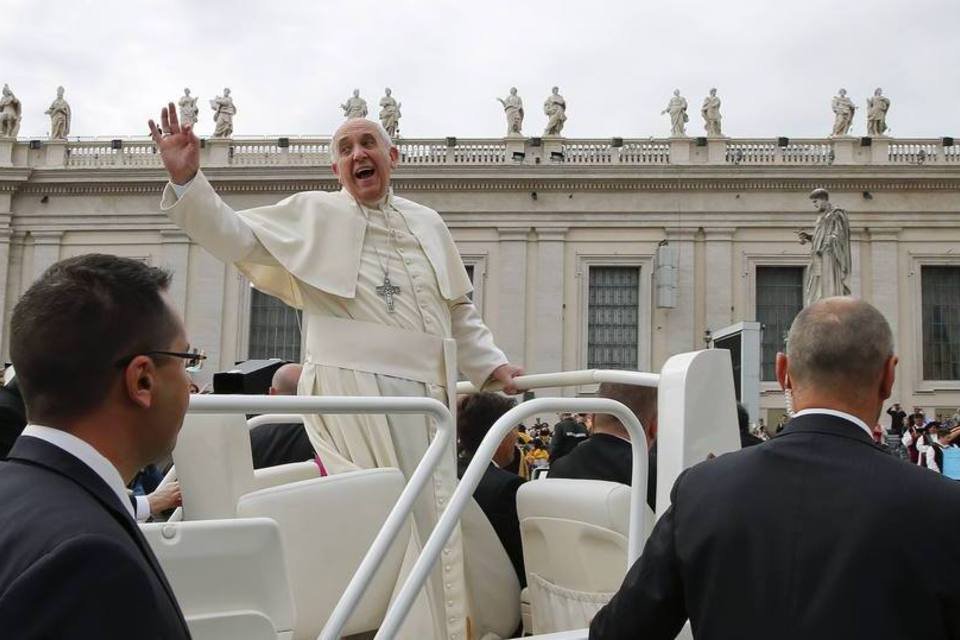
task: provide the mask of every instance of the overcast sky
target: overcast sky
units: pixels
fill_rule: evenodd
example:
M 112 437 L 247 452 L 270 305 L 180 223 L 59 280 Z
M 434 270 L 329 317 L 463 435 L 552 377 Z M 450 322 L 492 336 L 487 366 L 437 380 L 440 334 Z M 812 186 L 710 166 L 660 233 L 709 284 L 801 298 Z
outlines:
M 676 87 L 690 103 L 690 135 L 704 132 L 698 108 L 711 85 L 720 89 L 724 133 L 733 137 L 824 136 L 831 130 L 830 98 L 843 86 L 859 107 L 853 134 L 866 134 L 864 101 L 878 85 L 893 102 L 887 121 L 895 137 L 960 135 L 960 0 L 713 0 L 583 0 L 579 1 L 503 0 L 276 0 L 270 1 L 0 0 L 0 82 L 8 82 L 25 107 L 21 137 L 46 136 L 50 120 L 43 114 L 62 83 L 73 112 L 72 137 L 145 135 L 146 123 L 168 99 L 177 100 L 186 85 L 202 104 L 198 133 L 208 135 L 214 130 L 208 100 L 230 86 L 238 111 L 234 121 L 236 136 L 330 134 L 343 119 L 339 106 L 357 87 L 375 115 L 386 85 L 402 104 L 401 134 L 406 137 L 501 137 L 507 127 L 497 98 L 516 85 L 526 107 L 525 135 L 540 135 L 546 122 L 541 105 L 555 84 L 568 103 L 566 135 L 573 137 L 663 137 L 669 134 L 669 117 L 659 115 Z

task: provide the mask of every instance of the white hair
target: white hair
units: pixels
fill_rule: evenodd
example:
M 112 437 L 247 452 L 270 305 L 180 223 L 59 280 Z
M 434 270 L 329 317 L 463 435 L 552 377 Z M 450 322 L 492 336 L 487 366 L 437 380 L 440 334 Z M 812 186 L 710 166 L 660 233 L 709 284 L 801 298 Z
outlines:
M 389 134 L 381 123 L 363 118 L 362 120 L 374 125 L 377 134 L 384 146 L 388 149 L 392 148 L 394 144 Z M 341 125 L 333 135 L 330 142 L 330 153 L 331 161 L 336 162 L 339 157 L 339 151 L 337 143 L 339 133 L 343 127 L 350 123 L 351 119 Z

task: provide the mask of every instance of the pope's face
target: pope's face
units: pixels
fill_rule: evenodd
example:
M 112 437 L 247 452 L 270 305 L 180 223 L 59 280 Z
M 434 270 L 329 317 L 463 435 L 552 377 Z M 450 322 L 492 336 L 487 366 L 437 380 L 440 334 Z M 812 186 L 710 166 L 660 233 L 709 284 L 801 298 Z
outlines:
M 338 157 L 332 168 L 342 186 L 361 203 L 371 205 L 383 198 L 389 186 L 391 173 L 397 162 L 398 154 L 396 147 L 387 147 L 378 132 L 375 123 L 364 119 L 357 118 L 346 121 L 334 135 L 333 141 Z

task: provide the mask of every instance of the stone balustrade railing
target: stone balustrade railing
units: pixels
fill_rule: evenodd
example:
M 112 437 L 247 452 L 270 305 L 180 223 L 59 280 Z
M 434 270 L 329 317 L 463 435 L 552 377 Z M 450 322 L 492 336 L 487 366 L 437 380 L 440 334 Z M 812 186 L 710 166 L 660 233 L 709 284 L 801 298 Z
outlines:
M 861 165 L 960 166 L 960 146 L 953 146 L 953 139 L 854 138 L 774 139 L 712 138 L 624 139 L 519 138 L 474 139 L 451 138 L 429 139 L 404 138 L 397 141 L 401 165 L 412 166 L 652 166 L 675 165 L 764 166 L 786 165 L 791 166 Z M 82 139 L 65 141 L 0 139 L 0 167 L 75 169 L 152 168 L 162 166 L 152 141 L 146 138 Z M 204 140 L 200 159 L 204 166 L 302 166 L 321 167 L 330 165 L 329 137 L 260 137 Z

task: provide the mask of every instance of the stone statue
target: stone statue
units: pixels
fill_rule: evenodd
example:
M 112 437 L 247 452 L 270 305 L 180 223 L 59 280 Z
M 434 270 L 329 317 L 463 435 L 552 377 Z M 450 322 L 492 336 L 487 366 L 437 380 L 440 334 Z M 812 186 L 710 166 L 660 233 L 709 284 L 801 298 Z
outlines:
M 673 96 L 670 100 L 666 109 L 661 112 L 661 115 L 665 114 L 669 114 L 671 119 L 671 137 L 686 137 L 685 124 L 690 120 L 687 113 L 688 103 L 680 94 L 679 88 L 673 92 Z
M 351 98 L 350 97 L 346 103 L 340 105 L 344 112 L 344 116 L 348 119 L 353 118 L 365 118 L 368 113 L 367 104 L 365 100 L 359 97 L 359 90 L 355 89 Z
M 841 88 L 838 96 L 834 96 L 832 100 L 832 109 L 835 114 L 835 120 L 831 136 L 847 136 L 853 123 L 854 113 L 856 108 L 852 100 L 848 97 L 845 89 Z
M 180 98 L 178 104 L 180 108 L 180 121 L 181 125 L 195 125 L 198 121 L 198 114 L 197 97 L 191 97 L 190 88 L 184 88 L 184 96 Z
M 797 231 L 801 244 L 811 243 L 810 259 L 806 274 L 804 293 L 804 306 L 808 306 L 824 298 L 851 295 L 847 282 L 851 268 L 850 230 L 847 213 L 842 209 L 833 207 L 829 201 L 829 194 L 825 189 L 819 188 L 810 193 L 810 197 L 819 213 L 813 235 L 803 231 Z
M 54 140 L 65 140 L 69 134 L 70 130 L 71 116 L 71 110 L 69 104 L 63 99 L 64 89 L 61 85 L 57 90 L 57 97 L 45 113 L 51 117 L 51 123 L 50 138 Z
M 225 88 L 222 96 L 218 96 L 213 100 L 210 101 L 210 105 L 214 112 L 215 130 L 212 137 L 224 138 L 229 137 L 233 134 L 232 118 L 238 112 L 230 95 L 230 88 Z
M 503 105 L 507 121 L 507 136 L 522 136 L 522 126 L 524 115 L 524 111 L 521 98 L 517 94 L 517 89 L 514 87 L 510 89 L 510 94 L 506 99 L 496 98 Z
M 886 124 L 886 116 L 890 106 L 890 99 L 882 95 L 882 88 L 877 88 L 874 93 L 873 97 L 867 99 L 867 128 L 869 136 L 883 136 L 885 132 L 888 128 Z
M 401 115 L 400 109 L 401 105 L 392 97 L 390 88 L 385 88 L 385 95 L 379 102 L 381 109 L 379 116 L 382 126 L 392 138 L 396 138 L 399 122 Z
M 706 132 L 708 137 L 722 137 L 721 126 L 721 117 L 720 110 L 721 102 L 717 95 L 717 88 L 710 89 L 708 97 L 705 98 L 701 111 L 704 120 Z
M 9 137 L 13 138 L 17 136 L 22 118 L 22 107 L 20 101 L 13 93 L 7 84 L 4 84 L 0 98 L 0 138 L 5 137 Z
M 565 113 L 566 109 L 565 99 L 559 93 L 558 87 L 552 87 L 552 94 L 544 101 L 544 112 L 548 117 L 548 122 L 544 132 L 544 136 L 560 136 L 566 119 Z

